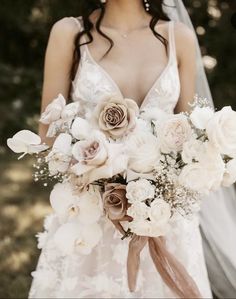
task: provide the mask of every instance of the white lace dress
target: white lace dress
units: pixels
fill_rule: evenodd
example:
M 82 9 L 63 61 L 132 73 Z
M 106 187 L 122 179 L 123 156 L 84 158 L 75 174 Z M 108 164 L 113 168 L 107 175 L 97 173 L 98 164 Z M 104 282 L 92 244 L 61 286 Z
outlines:
M 91 255 L 85 256 L 74 255 L 69 257 L 61 256 L 54 244 L 52 237 L 57 228 L 57 222 L 55 216 L 51 215 L 46 221 L 45 225 L 49 232 L 38 263 L 37 270 L 32 273 L 34 277 L 29 296 L 31 298 L 176 298 L 168 287 L 164 284 L 153 263 L 146 245 L 141 253 L 141 261 L 136 292 L 130 294 L 127 283 L 126 263 L 128 248 L 128 240 L 121 241 L 119 234 L 109 220 L 102 218 L 101 223 L 103 230 L 103 237 L 101 241 L 93 251 Z M 170 251 L 186 268 L 198 286 L 203 298 L 212 298 L 205 264 L 199 227 L 198 218 L 187 220 L 179 216 L 172 222 L 172 228 L 167 236 L 167 244 Z M 92 57 L 87 46 L 81 46 L 82 55 L 77 74 L 73 82 L 72 97 L 74 101 L 81 99 L 81 113 L 85 115 L 90 112 L 105 93 L 122 93 L 117 85 L 108 74 Z M 169 26 L 169 60 L 166 67 L 147 94 L 140 109 L 147 107 L 158 107 L 172 114 L 180 93 L 180 84 L 176 56 L 174 38 L 174 22 L 170 21 Z M 77 19 L 72 18 L 81 26 Z

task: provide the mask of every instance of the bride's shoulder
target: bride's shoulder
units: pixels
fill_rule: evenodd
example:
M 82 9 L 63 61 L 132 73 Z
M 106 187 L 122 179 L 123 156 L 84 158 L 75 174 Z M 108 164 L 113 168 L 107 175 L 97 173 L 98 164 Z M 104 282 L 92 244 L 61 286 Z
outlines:
M 80 31 L 81 27 L 79 19 L 80 17 L 65 17 L 59 20 L 54 23 L 51 29 L 50 35 L 56 38 L 67 39 L 73 37 Z
M 188 42 L 192 43 L 195 39 L 195 34 L 193 30 L 191 29 L 185 24 L 181 22 L 177 21 L 175 21 L 174 24 L 174 30 L 176 42 L 181 44 L 183 42 Z
M 196 36 L 193 30 L 191 29 L 186 25 L 184 23 L 175 21 L 174 24 L 174 33 L 176 49 L 178 60 L 180 61 L 189 57 L 191 60 L 194 55 L 196 47 Z

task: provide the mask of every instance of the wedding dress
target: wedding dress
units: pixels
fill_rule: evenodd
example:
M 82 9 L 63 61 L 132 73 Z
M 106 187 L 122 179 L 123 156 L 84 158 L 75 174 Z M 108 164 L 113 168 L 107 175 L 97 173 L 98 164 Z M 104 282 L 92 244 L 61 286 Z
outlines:
M 141 260 L 136 291 L 132 294 L 128 288 L 126 269 L 126 263 L 129 239 L 121 240 L 121 235 L 107 218 L 102 218 L 101 223 L 103 230 L 103 236 L 101 241 L 93 250 L 92 254 L 86 255 L 61 256 L 53 242 L 53 233 L 57 228 L 55 216 L 51 215 L 46 221 L 46 226 L 50 226 L 49 235 L 43 247 L 36 271 L 32 273 L 34 278 L 29 296 L 31 298 L 177 298 L 164 283 L 157 271 L 150 256 L 147 244 L 141 252 Z M 167 244 L 169 251 L 183 264 L 198 286 L 203 298 L 212 298 L 202 247 L 202 240 L 200 235 L 198 215 L 189 220 L 178 215 L 173 219 L 170 232 L 166 236 Z M 87 45 L 82 45 L 81 50 L 81 57 L 77 73 L 73 82 L 72 99 L 81 103 L 81 115 L 88 115 L 94 107 L 105 94 L 117 93 L 121 95 L 120 89 L 111 77 L 93 58 Z M 140 108 L 141 110 L 146 107 L 158 107 L 169 113 L 173 113 L 180 94 L 180 83 L 176 55 L 174 36 L 174 22 L 170 20 L 169 25 L 168 63 L 147 94 Z M 81 19 L 72 18 L 82 28 Z

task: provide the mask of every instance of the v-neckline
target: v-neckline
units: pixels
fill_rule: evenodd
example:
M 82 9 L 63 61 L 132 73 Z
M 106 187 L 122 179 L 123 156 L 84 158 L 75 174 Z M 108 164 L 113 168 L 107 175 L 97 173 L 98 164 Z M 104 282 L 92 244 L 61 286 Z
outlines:
M 155 87 L 156 85 L 162 78 L 168 69 L 171 62 L 171 46 L 171 32 L 170 34 L 171 28 L 171 22 L 173 22 L 174 21 L 169 21 L 168 28 L 168 61 L 166 65 L 154 82 L 148 90 L 144 98 L 141 102 L 141 103 L 140 107 L 137 102 L 136 102 L 139 107 L 139 109 L 142 109 L 146 102 L 150 94 Z M 87 44 L 84 44 L 85 49 L 90 59 L 100 70 L 110 82 L 122 98 L 126 98 L 120 88 L 116 82 L 104 67 L 101 65 L 94 59 L 92 54 L 91 53 Z

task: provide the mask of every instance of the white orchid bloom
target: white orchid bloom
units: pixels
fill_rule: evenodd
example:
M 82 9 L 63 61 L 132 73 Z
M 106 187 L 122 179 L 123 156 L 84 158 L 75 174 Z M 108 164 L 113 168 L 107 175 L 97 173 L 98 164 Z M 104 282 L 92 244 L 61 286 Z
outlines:
M 50 202 L 53 209 L 58 217 L 59 221 L 61 222 L 65 222 L 68 218 L 72 218 L 78 214 L 78 209 L 79 211 L 78 204 L 79 198 L 78 196 L 74 194 L 73 186 L 69 183 L 59 183 L 57 184 L 56 184 L 51 192 L 50 197 Z
M 23 157 L 27 154 L 29 154 L 38 153 L 47 149 L 49 147 L 45 144 L 41 144 L 41 140 L 40 136 L 28 130 L 22 130 L 15 134 L 12 138 L 8 138 L 7 140 L 7 144 L 8 146 L 13 152 L 18 153 L 24 153 L 18 159 L 24 158 Z
M 66 133 L 61 133 L 56 139 L 53 146 L 51 151 L 47 157 L 46 156 L 46 160 L 48 163 L 50 174 L 53 175 L 57 174 L 58 172 L 63 173 L 67 171 L 71 161 L 71 145 L 72 139 L 71 135 L 70 135 Z
M 54 240 L 55 244 L 60 251 L 64 255 L 79 254 L 86 255 L 90 254 L 93 248 L 97 245 L 100 240 L 102 236 L 102 231 L 100 226 L 96 223 L 88 225 L 83 225 L 83 227 L 79 221 L 75 221 L 73 222 L 69 222 L 64 224 L 59 227 L 54 236 Z
M 42 114 L 40 120 L 41 123 L 46 124 L 51 124 L 51 123 L 60 119 L 62 111 L 66 105 L 66 101 L 62 94 L 59 94 L 57 98 L 56 98 L 47 106 L 45 110 Z
M 63 109 L 61 113 L 61 118 L 65 121 L 70 121 L 72 119 L 78 114 L 80 106 L 79 102 L 72 102 L 74 103 L 70 103 L 66 105 Z

